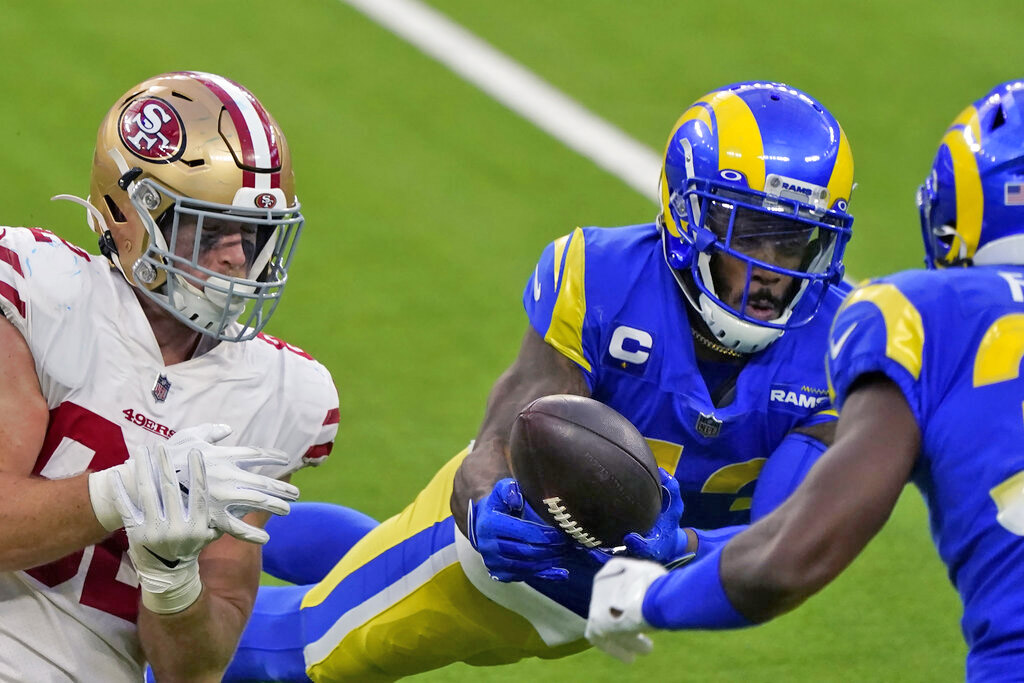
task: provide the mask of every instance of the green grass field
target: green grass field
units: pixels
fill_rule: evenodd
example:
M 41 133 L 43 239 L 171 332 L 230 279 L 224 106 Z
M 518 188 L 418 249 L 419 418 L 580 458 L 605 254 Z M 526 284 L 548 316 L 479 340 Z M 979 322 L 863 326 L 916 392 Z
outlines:
M 187 0 L 165 3 L 0 0 L 0 119 L 4 180 L 0 185 L 0 223 L 43 226 L 94 249 L 80 209 L 47 198 L 62 191 L 86 195 L 96 125 L 117 96 L 143 78 L 166 70 L 197 69 L 222 73 L 249 86 L 283 125 L 290 139 L 307 224 L 287 295 L 268 331 L 310 351 L 332 371 L 341 394 L 342 428 L 329 464 L 296 477 L 306 498 L 341 502 L 382 518 L 401 509 L 442 463 L 474 436 L 490 385 L 513 358 L 526 323 L 518 298 L 542 246 L 577 225 L 614 225 L 649 221 L 657 211 L 650 202 L 338 0 Z M 857 164 L 856 225 L 846 264 L 857 278 L 920 265 L 921 250 L 913 196 L 945 127 L 961 108 L 1001 80 L 1022 75 L 1024 6 L 1017 0 L 966 4 L 947 0 L 862 0 L 858 3 L 722 1 L 713 3 L 595 0 L 581 2 L 432 0 L 434 6 L 658 152 L 671 126 L 688 103 L 715 86 L 740 79 L 784 80 L 815 95 L 840 119 L 849 135 Z M 592 651 L 556 662 L 530 661 L 502 668 L 474 669 L 460 665 L 415 678 L 424 681 L 518 681 L 527 676 L 589 681 L 650 680 L 693 681 L 957 680 L 963 677 L 958 603 L 928 538 L 925 510 L 916 492 L 908 491 L 886 528 L 845 575 L 802 608 L 766 627 L 735 634 L 659 634 L 655 654 L 629 668 Z

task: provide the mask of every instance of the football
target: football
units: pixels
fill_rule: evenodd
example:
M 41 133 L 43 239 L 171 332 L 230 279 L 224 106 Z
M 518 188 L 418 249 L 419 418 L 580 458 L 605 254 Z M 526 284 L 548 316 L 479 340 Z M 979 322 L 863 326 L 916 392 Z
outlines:
M 621 546 L 624 535 L 632 532 L 645 533 L 652 527 L 660 511 L 661 489 L 657 465 L 648 444 L 632 423 L 614 409 L 593 399 L 575 395 L 550 395 L 535 400 L 521 411 L 514 422 L 510 437 L 511 470 L 527 503 L 551 525 L 561 529 L 579 544 L 589 548 Z

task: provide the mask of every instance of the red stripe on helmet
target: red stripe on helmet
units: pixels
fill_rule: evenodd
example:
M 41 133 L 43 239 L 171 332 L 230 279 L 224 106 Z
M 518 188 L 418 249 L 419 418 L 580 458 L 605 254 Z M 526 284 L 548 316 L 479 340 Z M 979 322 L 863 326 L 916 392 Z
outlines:
M 217 77 L 237 87 L 236 94 L 241 95 L 245 103 L 252 107 L 259 122 L 256 130 L 251 130 L 242 110 L 243 105 L 211 75 L 198 72 L 187 72 L 189 76 L 201 83 L 217 96 L 227 111 L 235 127 L 242 150 L 242 164 L 251 168 L 260 168 L 253 143 L 253 135 L 262 135 L 269 149 L 269 163 L 262 168 L 276 168 L 280 166 L 280 150 L 267 112 L 252 93 L 238 83 L 222 77 Z M 244 187 L 255 187 L 255 173 L 245 172 L 243 180 Z

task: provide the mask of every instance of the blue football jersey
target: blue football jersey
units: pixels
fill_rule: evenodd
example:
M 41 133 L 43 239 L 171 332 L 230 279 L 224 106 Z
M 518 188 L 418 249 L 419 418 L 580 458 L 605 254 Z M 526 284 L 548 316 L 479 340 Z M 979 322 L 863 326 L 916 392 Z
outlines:
M 648 440 L 659 465 L 677 477 L 685 504 L 684 525 L 707 529 L 749 522 L 751 496 L 765 460 L 792 429 L 835 419 L 828 396 L 824 357 L 827 346 L 829 324 L 845 292 L 833 287 L 819 313 L 808 325 L 785 333 L 765 350 L 752 356 L 737 376 L 733 401 L 716 408 L 697 364 L 684 295 L 664 259 L 661 239 L 655 224 L 615 228 L 579 228 L 546 247 L 524 291 L 524 303 L 531 325 L 542 338 L 580 367 L 593 396 L 626 416 Z
M 964 604 L 962 629 L 970 650 L 966 669 L 971 680 L 999 680 L 1020 675 L 1024 656 L 1024 504 L 1024 381 L 1020 377 L 1020 364 L 1024 351 L 1024 269 L 1006 266 L 903 273 L 868 283 L 853 292 L 833 324 L 829 357 L 830 377 L 839 407 L 857 378 L 866 373 L 883 373 L 899 386 L 921 430 L 922 446 L 912 477 L 928 504 L 933 539 Z

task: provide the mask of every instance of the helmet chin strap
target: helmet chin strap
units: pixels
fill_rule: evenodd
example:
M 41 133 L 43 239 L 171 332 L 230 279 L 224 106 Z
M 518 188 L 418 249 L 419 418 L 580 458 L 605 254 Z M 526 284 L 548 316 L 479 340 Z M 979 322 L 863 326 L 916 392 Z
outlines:
M 701 293 L 699 297 L 700 306 L 699 311 L 702 318 L 714 336 L 715 342 L 727 348 L 743 354 L 751 354 L 762 350 L 781 336 L 784 330 L 756 325 L 742 320 L 732 315 L 713 302 L 706 294 Z M 782 325 L 791 316 L 791 309 L 787 309 L 783 315 L 773 321 Z
M 733 316 L 717 305 L 702 291 L 695 297 L 686 284 L 680 271 L 669 264 L 667 248 L 663 246 L 663 253 L 668 266 L 687 301 L 701 317 L 713 335 L 713 341 L 727 350 L 742 354 L 750 354 L 765 348 L 782 334 L 783 330 L 759 326 L 745 322 Z M 791 314 L 791 309 L 787 309 L 783 316 L 772 322 L 784 323 Z M 708 258 L 706 254 L 702 254 L 698 257 Z M 713 282 L 711 286 L 713 292 Z
M 239 301 L 235 306 L 226 309 L 222 306 L 218 306 L 206 293 L 187 282 L 178 275 L 173 274 L 174 282 L 167 287 L 170 291 L 167 297 L 174 309 L 190 320 L 194 325 L 206 329 L 216 328 L 217 333 L 226 325 L 234 322 L 245 308 L 244 302 Z M 221 280 L 211 276 L 210 280 Z M 226 297 L 220 297 L 224 299 L 226 304 Z
M 745 321 L 730 313 L 702 291 L 698 298 L 698 311 L 712 333 L 716 342 L 730 349 L 747 354 L 762 350 L 782 335 L 783 330 L 759 325 Z M 717 296 L 714 281 L 710 271 L 710 255 L 701 251 L 698 255 L 698 268 L 705 287 L 710 291 L 712 295 Z M 771 321 L 780 325 L 785 323 L 791 315 L 792 306 L 788 306 L 781 316 Z
M 50 197 L 51 201 L 66 200 L 79 205 L 86 209 L 88 222 L 91 228 L 99 234 L 109 231 L 104 217 L 87 199 L 83 199 L 77 196 L 68 194 L 60 194 Z M 100 228 L 98 231 L 97 226 Z

